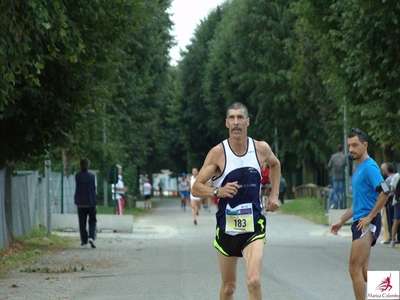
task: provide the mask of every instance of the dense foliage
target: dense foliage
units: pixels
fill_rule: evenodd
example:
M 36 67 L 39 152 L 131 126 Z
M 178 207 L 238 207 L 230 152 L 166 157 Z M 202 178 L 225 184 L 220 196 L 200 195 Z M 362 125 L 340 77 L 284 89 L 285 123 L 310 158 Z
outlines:
M 396 161 L 400 139 L 396 129 L 400 114 L 399 89 L 400 64 L 397 58 L 400 48 L 400 4 L 396 1 L 294 0 L 272 1 L 229 0 L 212 11 L 199 23 L 187 48 L 182 50 L 182 59 L 177 66 L 170 66 L 168 52 L 174 42 L 170 31 L 173 25 L 168 12 L 172 0 L 45 0 L 25 1 L 5 0 L 0 3 L 0 149 L 0 158 L 4 164 L 42 162 L 46 151 L 50 151 L 55 161 L 76 162 L 80 156 L 87 156 L 97 163 L 123 162 L 133 183 L 141 173 L 150 176 L 161 169 L 169 169 L 176 173 L 189 172 L 192 167 L 200 167 L 209 149 L 229 135 L 225 127 L 225 109 L 234 101 L 240 101 L 248 106 L 250 115 L 249 135 L 256 139 L 267 141 L 281 160 L 284 173 L 296 175 L 287 179 L 294 184 L 304 181 L 327 185 L 326 163 L 338 144 L 346 141 L 344 135 L 351 127 L 360 127 L 370 135 L 369 152 L 379 161 Z
M 395 1 L 316 1 L 312 0 L 286 1 L 259 1 L 233 0 L 227 2 L 209 15 L 208 19 L 200 24 L 181 64 L 184 91 L 191 89 L 189 94 L 182 95 L 180 104 L 184 106 L 193 141 L 198 137 L 210 147 L 207 137 L 208 132 L 221 139 L 227 136 L 223 124 L 225 108 L 234 101 L 240 101 L 248 106 L 251 120 L 249 135 L 269 142 L 281 160 L 284 172 L 293 174 L 302 173 L 301 181 L 314 182 L 325 185 L 329 183 L 326 173 L 326 164 L 338 143 L 345 143 L 345 134 L 353 127 L 360 127 L 370 135 L 369 152 L 379 161 L 395 161 L 400 138 L 395 132 L 400 112 L 398 81 L 399 69 L 397 54 L 399 45 L 398 22 L 400 7 Z M 205 134 L 199 127 L 199 119 L 208 114 L 207 129 Z M 188 144 L 188 153 L 199 153 L 197 144 Z M 222 17 L 220 21 L 214 22 L 217 11 Z M 197 74 L 194 81 L 188 74 Z M 201 110 L 196 106 L 200 103 L 204 103 Z M 195 57 L 202 64 L 196 63 Z

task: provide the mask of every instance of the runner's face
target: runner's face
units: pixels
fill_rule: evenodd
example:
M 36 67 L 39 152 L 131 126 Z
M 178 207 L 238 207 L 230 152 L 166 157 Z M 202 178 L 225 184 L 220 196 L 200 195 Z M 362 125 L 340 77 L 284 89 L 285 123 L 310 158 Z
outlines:
M 358 160 L 364 153 L 367 147 L 367 142 L 362 143 L 359 139 L 358 136 L 355 136 L 351 138 L 348 138 L 348 142 L 349 152 L 350 155 L 353 160 Z
M 226 126 L 229 130 L 230 134 L 230 136 L 235 137 L 239 137 L 246 136 L 247 134 L 247 128 L 249 124 L 249 119 L 244 113 L 242 109 L 234 110 L 232 109 L 228 111 L 228 115 L 226 119 Z

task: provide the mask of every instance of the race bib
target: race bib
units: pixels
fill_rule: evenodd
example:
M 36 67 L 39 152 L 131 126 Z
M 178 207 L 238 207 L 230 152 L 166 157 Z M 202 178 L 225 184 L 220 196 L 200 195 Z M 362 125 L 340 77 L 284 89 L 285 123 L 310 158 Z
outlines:
M 242 204 L 235 207 L 236 208 L 231 208 L 229 204 L 227 204 L 226 211 L 226 225 L 225 232 L 232 235 L 249 232 L 254 232 L 253 212 L 253 208 L 251 203 L 245 203 L 247 204 Z

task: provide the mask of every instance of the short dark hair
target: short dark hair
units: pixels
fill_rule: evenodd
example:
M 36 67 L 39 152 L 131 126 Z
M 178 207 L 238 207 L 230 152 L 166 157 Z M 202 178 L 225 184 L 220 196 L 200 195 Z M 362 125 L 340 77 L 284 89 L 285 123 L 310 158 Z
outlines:
M 357 136 L 362 143 L 367 142 L 368 142 L 368 138 L 366 134 L 364 132 L 357 128 L 352 128 L 350 134 L 349 133 L 348 138 L 351 138 Z
M 390 173 L 394 173 L 395 171 L 394 165 L 391 163 L 387 163 L 386 166 L 387 171 Z
M 337 147 L 337 151 L 339 152 L 343 151 L 343 147 L 344 148 L 342 144 L 339 144 Z
M 240 102 L 235 102 L 229 106 L 226 111 L 226 117 L 228 117 L 229 110 L 233 109 L 234 110 L 242 109 L 243 110 L 246 117 L 248 117 L 248 110 L 246 106 Z
M 87 170 L 89 168 L 90 162 L 88 158 L 84 157 L 82 159 L 81 157 L 80 164 L 81 170 Z

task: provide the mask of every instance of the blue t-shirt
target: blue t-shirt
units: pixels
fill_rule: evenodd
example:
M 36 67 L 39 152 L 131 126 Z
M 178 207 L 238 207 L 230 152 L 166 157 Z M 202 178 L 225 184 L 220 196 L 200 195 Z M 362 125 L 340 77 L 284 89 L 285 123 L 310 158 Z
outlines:
M 379 168 L 376 162 L 371 158 L 366 158 L 357 168 L 354 175 L 352 180 L 353 200 L 353 221 L 357 221 L 362 218 L 367 216 L 375 205 L 377 201 L 379 194 L 376 189 L 384 180 L 382 176 Z

